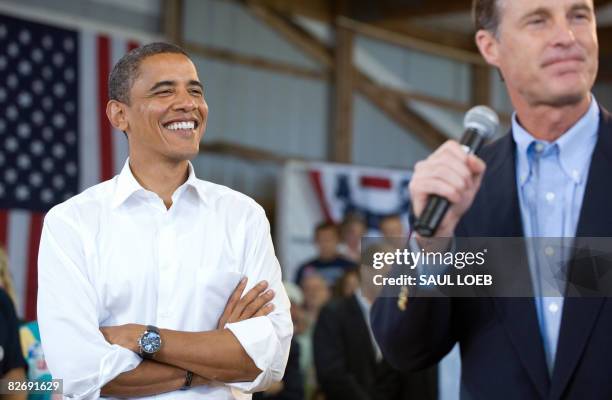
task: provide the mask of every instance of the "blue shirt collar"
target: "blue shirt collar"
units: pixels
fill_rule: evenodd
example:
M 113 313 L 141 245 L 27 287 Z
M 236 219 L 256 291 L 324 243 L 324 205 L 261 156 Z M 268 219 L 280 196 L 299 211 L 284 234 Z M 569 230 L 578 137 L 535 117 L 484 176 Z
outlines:
M 586 113 L 567 131 L 550 145 L 556 144 L 559 152 L 559 162 L 565 174 L 576 183 L 582 183 L 586 179 L 591 155 L 596 143 L 599 124 L 600 110 L 596 99 L 591 95 L 591 103 Z M 537 140 L 521 126 L 515 112 L 512 117 L 512 135 L 517 147 L 517 174 L 521 186 L 526 183 L 531 172 L 529 159 L 530 146 Z

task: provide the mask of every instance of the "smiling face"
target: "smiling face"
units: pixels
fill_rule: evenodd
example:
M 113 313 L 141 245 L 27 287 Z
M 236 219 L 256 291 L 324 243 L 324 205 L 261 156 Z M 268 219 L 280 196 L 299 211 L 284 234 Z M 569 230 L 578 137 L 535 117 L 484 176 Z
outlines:
M 181 54 L 163 53 L 147 57 L 140 64 L 136 78 L 130 90 L 129 105 L 112 100 L 107 107 L 107 112 L 111 121 L 115 127 L 126 132 L 129 140 L 130 158 L 155 162 L 159 160 L 177 162 L 189 160 L 198 154 L 199 145 L 206 126 L 208 107 L 204 99 L 202 86 L 199 81 L 195 67 L 189 58 Z
M 510 97 L 515 105 L 520 104 L 531 107 L 541 105 L 557 107 L 576 104 L 587 99 L 596 77 L 598 66 L 598 47 L 595 18 L 592 0 L 499 0 L 500 22 L 497 35 L 481 29 L 477 34 L 477 43 L 481 52 L 487 61 L 498 68 L 504 78 Z

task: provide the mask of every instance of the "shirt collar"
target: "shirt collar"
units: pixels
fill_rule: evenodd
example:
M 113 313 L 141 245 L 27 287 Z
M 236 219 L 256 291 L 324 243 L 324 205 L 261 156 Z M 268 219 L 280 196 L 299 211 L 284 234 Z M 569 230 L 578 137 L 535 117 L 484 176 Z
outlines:
M 559 150 L 559 161 L 565 174 L 576 183 L 582 183 L 585 179 L 588 172 L 589 160 L 596 143 L 599 121 L 600 112 L 598 104 L 594 96 L 591 95 L 592 100 L 588 110 L 574 125 L 554 142 L 557 146 Z M 536 139 L 520 125 L 515 112 L 512 118 L 512 135 L 517 147 L 517 171 L 522 186 L 526 182 L 530 173 L 529 152 L 530 146 Z
M 129 165 L 129 157 L 125 163 L 120 173 L 117 178 L 117 184 L 112 203 L 113 209 L 124 203 L 127 199 L 137 192 L 146 191 L 135 178 Z M 173 201 L 175 201 L 182 192 L 188 188 L 192 188 L 202 202 L 206 203 L 205 190 L 198 178 L 196 176 L 192 163 L 188 162 L 189 173 L 186 182 L 179 186 L 173 194 Z

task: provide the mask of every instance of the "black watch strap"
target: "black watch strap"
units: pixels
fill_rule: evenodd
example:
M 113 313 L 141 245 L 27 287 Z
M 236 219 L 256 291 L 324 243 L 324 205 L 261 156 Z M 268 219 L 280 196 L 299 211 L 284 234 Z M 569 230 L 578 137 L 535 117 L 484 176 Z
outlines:
M 193 372 L 192 372 L 188 370 L 186 373 L 185 380 L 183 387 L 182 386 L 181 390 L 186 390 L 190 388 L 192 383 L 193 376 Z

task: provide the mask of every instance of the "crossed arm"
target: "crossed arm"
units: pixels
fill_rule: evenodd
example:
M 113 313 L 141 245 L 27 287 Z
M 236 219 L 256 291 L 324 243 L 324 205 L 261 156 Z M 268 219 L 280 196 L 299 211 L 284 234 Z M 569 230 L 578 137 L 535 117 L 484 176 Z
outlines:
M 270 302 L 274 296 L 273 290 L 265 291 L 268 285 L 265 281 L 258 283 L 241 298 L 247 283 L 246 277 L 238 284 L 227 303 L 216 330 L 201 332 L 185 332 L 162 329 L 160 333 L 162 338 L 162 347 L 153 360 L 145 360 L 137 368 L 121 374 L 102 387 L 102 395 L 120 397 L 147 396 L 177 390 L 184 385 L 187 371 L 193 371 L 192 387 L 216 382 L 252 381 L 261 373 L 234 335 L 225 327 L 226 323 L 232 323 L 255 317 L 268 315 L 274 308 Z M 120 326 L 104 327 L 100 329 L 108 343 L 119 345 L 137 353 L 139 349 L 136 341 L 145 330 L 145 326 L 136 324 L 129 324 Z

